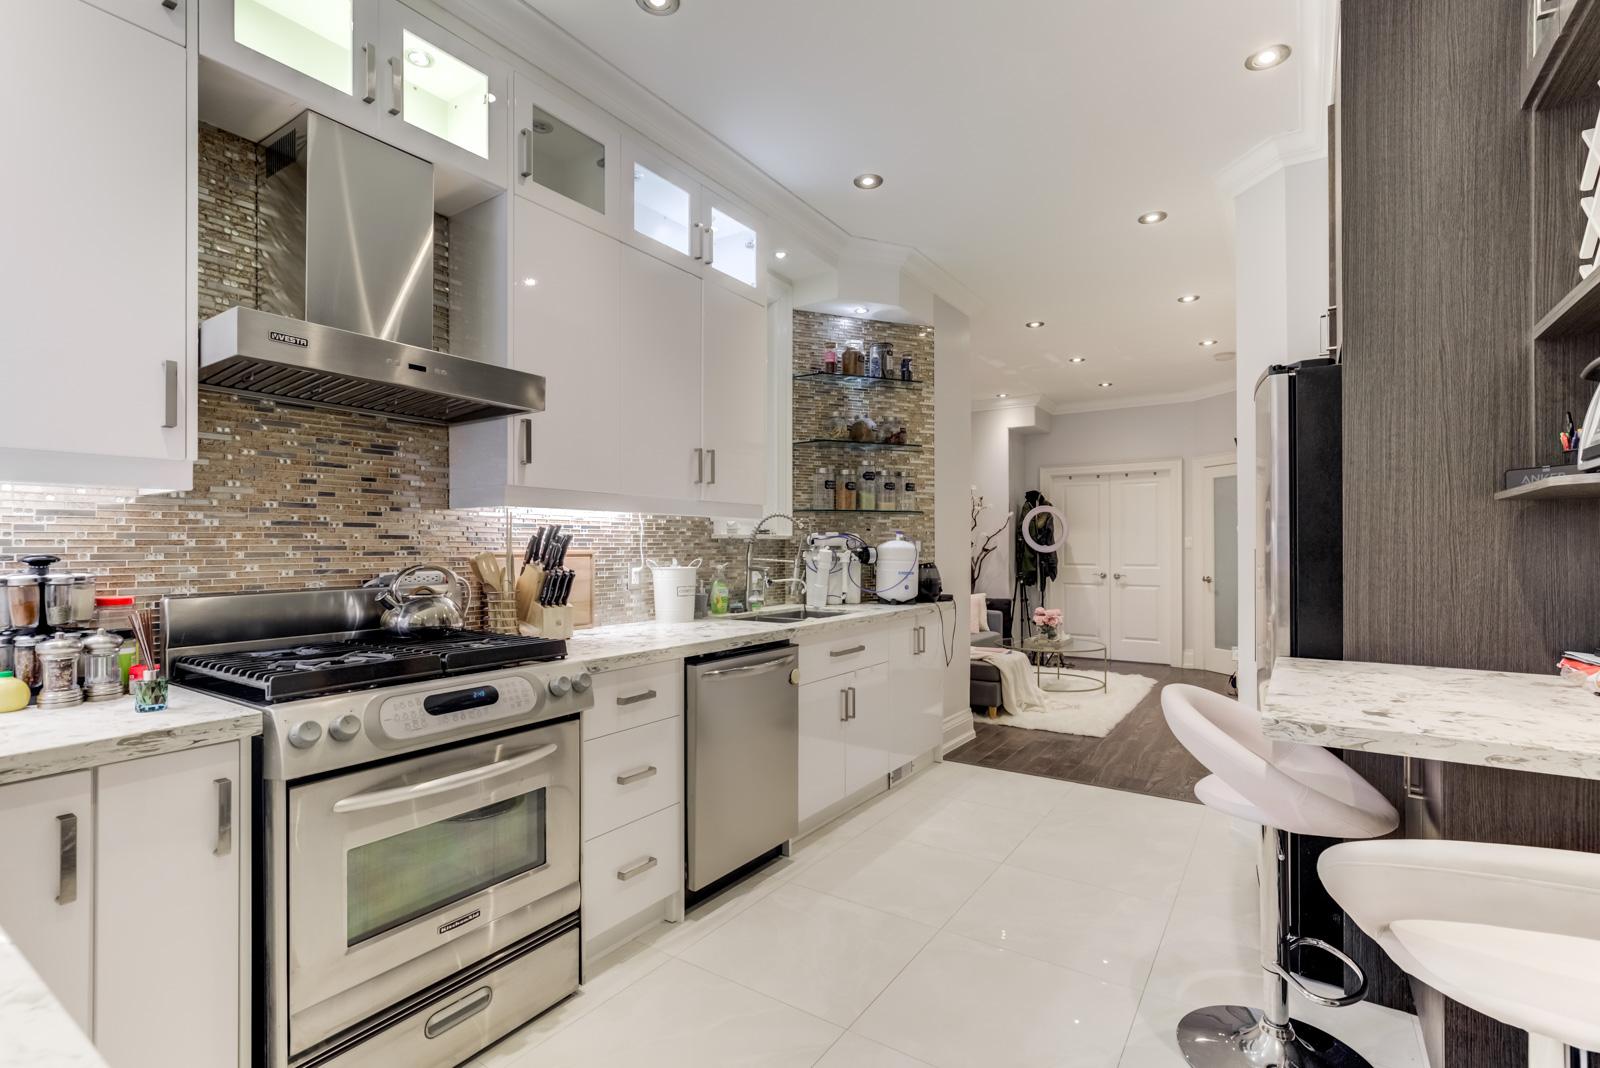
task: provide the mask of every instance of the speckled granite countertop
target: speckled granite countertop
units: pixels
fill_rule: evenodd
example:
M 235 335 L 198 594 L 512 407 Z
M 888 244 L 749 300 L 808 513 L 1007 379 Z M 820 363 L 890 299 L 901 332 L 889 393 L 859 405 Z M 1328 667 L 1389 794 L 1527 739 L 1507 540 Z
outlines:
M 57 1000 L 18 948 L 0 931 L 0 1068 L 106 1068 L 106 1063 L 66 1010 Z
M 41 711 L 34 707 L 0 715 L 0 784 L 87 768 L 251 736 L 261 731 L 261 711 L 195 691 L 171 687 L 168 710 L 157 713 L 136 713 L 132 696 L 105 703 L 87 703 L 63 709 Z
M 688 656 L 785 640 L 800 640 L 848 631 L 869 624 L 901 620 L 909 623 L 914 616 L 923 615 L 938 620 L 936 605 L 926 603 L 905 605 L 864 604 L 850 607 L 847 615 L 816 619 L 794 624 L 773 624 L 734 619 L 697 621 L 676 624 L 640 623 L 612 625 L 577 631 L 568 641 L 568 659 L 585 661 L 590 672 L 601 672 L 651 664 Z M 951 618 L 958 615 L 951 603 L 944 604 L 944 639 L 949 642 Z M 772 612 L 798 606 L 774 606 Z
M 1552 675 L 1278 657 L 1263 700 L 1263 730 L 1271 738 L 1319 745 L 1584 778 L 1600 778 L 1600 696 Z

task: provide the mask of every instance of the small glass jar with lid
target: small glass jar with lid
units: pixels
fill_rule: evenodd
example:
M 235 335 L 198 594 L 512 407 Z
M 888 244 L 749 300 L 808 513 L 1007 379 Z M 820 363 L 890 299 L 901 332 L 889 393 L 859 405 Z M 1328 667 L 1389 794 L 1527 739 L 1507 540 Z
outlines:
M 73 621 L 73 597 L 74 575 L 66 573 L 54 573 L 44 576 L 44 620 L 52 627 L 68 627 Z
M 130 636 L 133 632 L 132 616 L 135 609 L 133 597 L 96 596 L 95 601 L 95 625 L 100 629 Z
M 123 639 L 100 629 L 83 640 L 84 680 L 85 699 L 92 702 L 118 699 L 123 693 L 123 682 L 119 659 Z
M 8 671 L 15 672 L 14 661 L 13 636 L 9 634 L 0 634 L 0 671 Z
M 13 640 L 14 675 L 28 685 L 33 692 L 38 693 L 42 678 L 37 647 L 40 639 L 32 635 L 17 635 Z
M 28 632 L 35 630 L 41 621 L 41 575 L 20 572 L 6 576 L 6 592 L 12 627 Z
M 92 627 L 95 621 L 96 577 L 86 573 L 73 573 L 72 605 L 72 623 L 80 627 Z
M 65 636 L 57 636 L 38 644 L 38 656 L 42 678 L 42 687 L 38 695 L 37 704 L 42 709 L 60 708 L 82 704 L 83 692 L 78 683 L 78 661 L 82 646 L 76 639 Z

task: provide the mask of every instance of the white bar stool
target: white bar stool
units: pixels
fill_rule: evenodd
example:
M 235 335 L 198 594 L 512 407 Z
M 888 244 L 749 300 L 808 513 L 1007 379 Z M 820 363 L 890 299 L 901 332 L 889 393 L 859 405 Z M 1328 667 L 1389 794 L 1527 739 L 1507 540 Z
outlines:
M 1206 805 L 1261 826 L 1262 841 L 1258 872 L 1260 884 L 1260 946 L 1266 1007 L 1212 1006 L 1189 1012 L 1178 1025 L 1177 1038 L 1187 1061 L 1198 1068 L 1370 1068 L 1369 1063 L 1338 1039 L 1289 1016 L 1287 996 L 1290 982 L 1312 1002 L 1331 1007 L 1350 1005 L 1364 998 L 1367 978 L 1343 951 L 1315 938 L 1291 936 L 1285 931 L 1290 899 L 1290 864 L 1296 834 L 1362 839 L 1383 836 L 1398 827 L 1399 815 L 1381 794 L 1327 750 L 1314 746 L 1270 741 L 1261 732 L 1259 714 L 1226 697 L 1192 685 L 1168 685 L 1162 691 L 1163 712 L 1174 735 L 1212 774 L 1195 785 L 1196 796 Z M 1306 986 L 1292 970 L 1292 954 L 1307 947 L 1327 951 L 1355 973 L 1358 989 L 1339 997 L 1328 997 Z
M 1529 1068 L 1568 1064 L 1563 1045 L 1582 1050 L 1600 1050 L 1600 854 L 1522 846 L 1455 841 L 1409 840 L 1346 843 L 1328 849 L 1319 860 L 1319 874 L 1332 897 L 1408 974 L 1463 1005 L 1529 1033 Z

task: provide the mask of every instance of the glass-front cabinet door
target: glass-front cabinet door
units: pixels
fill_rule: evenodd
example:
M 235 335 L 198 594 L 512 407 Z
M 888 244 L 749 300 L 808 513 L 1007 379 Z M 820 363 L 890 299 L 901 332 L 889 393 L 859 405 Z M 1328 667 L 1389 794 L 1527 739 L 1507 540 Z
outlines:
M 625 192 L 627 217 L 622 228 L 624 239 L 638 249 L 697 275 L 702 270 L 704 227 L 701 222 L 700 183 L 667 161 L 624 139 L 625 183 L 630 187 Z
M 512 188 L 523 197 L 600 231 L 616 236 L 620 227 L 620 140 L 616 130 L 585 109 L 566 102 L 519 74 L 513 76 L 512 129 L 513 147 Z
M 501 188 L 505 185 L 505 130 L 509 91 L 507 67 L 397 2 L 383 4 L 379 78 L 380 137 L 388 143 Z M 441 202 L 449 200 L 451 174 L 445 173 L 435 176 Z
M 756 215 L 747 208 L 709 189 L 703 189 L 704 225 L 708 239 L 703 242 L 703 275 L 707 280 L 754 300 L 765 301 L 764 237 Z
M 258 108 L 261 129 L 238 129 L 244 136 L 263 137 L 294 116 L 297 102 L 354 128 L 375 134 L 379 124 L 377 101 L 380 59 L 378 44 L 379 3 L 375 0 L 201 0 L 200 43 L 202 56 L 292 97 L 279 108 Z

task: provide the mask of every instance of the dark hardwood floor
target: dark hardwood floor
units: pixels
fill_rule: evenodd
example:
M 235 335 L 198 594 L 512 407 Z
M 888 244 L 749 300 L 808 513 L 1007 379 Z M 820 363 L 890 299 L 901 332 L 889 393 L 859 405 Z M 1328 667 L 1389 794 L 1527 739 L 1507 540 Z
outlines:
M 1114 789 L 1194 802 L 1193 785 L 1209 773 L 1181 746 L 1168 729 L 1159 704 L 1161 687 L 1169 683 L 1188 683 L 1228 694 L 1228 676 L 1204 671 L 1172 668 L 1164 665 L 1111 662 L 1111 671 L 1153 677 L 1157 686 L 1104 738 L 1093 738 L 1005 726 L 1001 723 L 975 722 L 976 739 L 946 755 L 948 760 L 1089 784 Z

